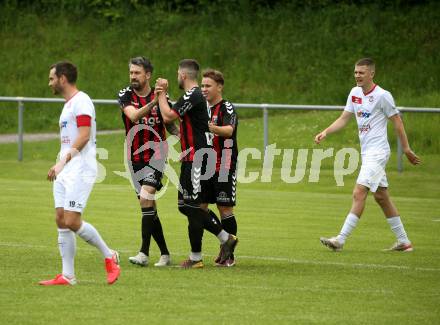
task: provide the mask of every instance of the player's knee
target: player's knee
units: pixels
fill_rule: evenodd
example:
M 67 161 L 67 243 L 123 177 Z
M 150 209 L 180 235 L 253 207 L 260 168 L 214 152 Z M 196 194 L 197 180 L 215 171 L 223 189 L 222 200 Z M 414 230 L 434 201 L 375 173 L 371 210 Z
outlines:
M 80 227 L 81 226 L 81 222 L 78 220 L 71 218 L 65 218 L 64 221 L 65 227 L 66 227 L 73 231 L 77 231 Z
M 374 198 L 377 203 L 381 205 L 386 202 L 387 198 L 387 195 L 386 197 L 385 193 L 380 192 L 376 192 L 375 194 L 374 192 Z
M 189 216 L 189 210 L 190 208 L 184 205 L 179 205 L 178 208 L 179 212 L 186 216 Z
M 143 208 L 147 208 L 155 206 L 154 205 L 154 201 L 148 199 L 141 196 L 139 199 L 140 206 Z
M 217 206 L 218 209 L 221 217 L 223 218 L 227 216 L 229 216 L 233 214 L 233 207 L 225 206 Z
M 357 188 L 356 187 L 353 191 L 353 200 L 358 202 L 363 201 L 366 199 L 368 192 L 365 191 L 361 189 Z

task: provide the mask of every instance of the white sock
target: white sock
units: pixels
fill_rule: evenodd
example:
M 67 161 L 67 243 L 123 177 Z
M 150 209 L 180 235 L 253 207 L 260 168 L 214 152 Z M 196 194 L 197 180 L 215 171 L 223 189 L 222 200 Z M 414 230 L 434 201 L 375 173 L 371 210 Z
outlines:
M 62 275 L 70 279 L 75 278 L 74 271 L 74 259 L 76 252 L 76 238 L 74 232 L 69 229 L 58 229 L 58 245 L 60 253 L 62 260 Z
M 410 242 L 404 229 L 404 227 L 401 221 L 400 216 L 397 216 L 388 218 L 387 219 L 391 229 L 394 233 L 399 243 L 407 244 L 411 243 Z
M 351 233 L 357 225 L 359 218 L 358 216 L 350 212 L 347 216 L 339 235 L 337 237 L 338 241 L 342 244 L 344 244 L 347 238 Z
M 227 241 L 229 237 L 229 232 L 228 234 L 225 230 L 221 230 L 221 231 L 217 236 L 217 237 L 219 240 L 221 244 L 223 244 Z
M 81 226 L 80 228 L 76 233 L 84 240 L 88 243 L 98 248 L 101 252 L 105 258 L 111 258 L 113 254 L 112 253 L 112 252 L 101 237 L 97 230 L 90 224 L 84 221 L 83 221 Z
M 202 253 L 200 252 L 191 252 L 189 257 L 190 259 L 190 260 L 194 261 L 198 261 L 202 260 Z

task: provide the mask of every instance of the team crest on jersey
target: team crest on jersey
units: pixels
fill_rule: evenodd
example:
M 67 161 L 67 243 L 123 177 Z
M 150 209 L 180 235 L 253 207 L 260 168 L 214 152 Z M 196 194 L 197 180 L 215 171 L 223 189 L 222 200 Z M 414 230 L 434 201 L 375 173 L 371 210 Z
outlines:
M 374 97 L 373 96 L 369 96 L 369 102 L 372 103 L 374 102 Z
M 217 125 L 218 121 L 218 116 L 217 115 L 213 115 L 211 120 L 213 124 Z

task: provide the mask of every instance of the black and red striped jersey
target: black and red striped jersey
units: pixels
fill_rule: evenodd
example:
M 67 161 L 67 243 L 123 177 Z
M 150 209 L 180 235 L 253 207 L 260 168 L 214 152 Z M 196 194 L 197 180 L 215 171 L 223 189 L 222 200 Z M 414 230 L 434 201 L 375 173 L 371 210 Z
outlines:
M 225 100 L 221 100 L 220 102 L 210 107 L 211 121 L 214 125 L 221 126 L 231 125 L 233 128 L 233 133 L 230 138 L 214 135 L 213 142 L 213 147 L 217 154 L 216 171 L 220 171 L 220 167 L 223 163 L 223 168 L 230 169 L 235 169 L 238 155 L 237 134 L 238 120 L 234 105 Z
M 138 163 L 149 163 L 151 159 L 159 160 L 163 160 L 167 157 L 168 148 L 166 145 L 166 135 L 165 126 L 161 115 L 159 105 L 153 107 L 149 114 L 134 123 L 124 114 L 123 109 L 129 105 L 133 106 L 137 109 L 141 108 L 154 99 L 154 87 L 147 96 L 138 96 L 130 86 L 119 91 L 118 98 L 122 114 L 122 119 L 124 124 L 127 137 L 127 152 L 129 160 Z
M 180 118 L 180 137 L 182 153 L 184 154 L 181 158 L 182 161 L 193 161 L 195 152 L 202 148 L 208 148 L 212 147 L 211 142 L 212 135 L 209 131 L 208 124 L 209 119 L 207 103 L 206 100 L 202 94 L 200 87 L 194 87 L 190 90 L 185 92 L 172 107 L 172 109 Z

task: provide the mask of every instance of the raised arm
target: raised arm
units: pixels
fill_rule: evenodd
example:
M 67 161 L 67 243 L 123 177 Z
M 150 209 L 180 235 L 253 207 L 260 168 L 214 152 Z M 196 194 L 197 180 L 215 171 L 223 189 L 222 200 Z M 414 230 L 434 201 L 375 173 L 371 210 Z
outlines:
M 148 103 L 144 106 L 139 109 L 135 109 L 135 107 L 131 105 L 125 106 L 123 109 L 124 114 L 134 123 L 138 121 L 142 118 L 149 114 L 154 106 L 158 103 L 158 100 L 156 96 L 152 101 Z
M 314 138 L 315 143 L 319 144 L 320 142 L 326 138 L 326 136 L 330 134 L 338 131 L 346 126 L 351 118 L 353 114 L 353 113 L 344 110 L 338 119 L 335 120 L 331 125 L 315 136 L 315 140 Z
M 157 94 L 157 97 L 159 102 L 160 110 L 163 120 L 165 124 L 169 124 L 171 123 L 178 118 L 178 114 L 173 111 L 172 110 L 169 104 L 166 94 L 168 87 L 168 82 L 166 79 L 158 78 L 156 82 L 155 90 Z
M 402 146 L 404 152 L 411 164 L 416 165 L 422 162 L 421 161 L 420 159 L 410 148 L 406 133 L 404 127 L 403 122 L 399 114 L 395 114 L 397 115 L 394 115 L 389 118 L 392 122 L 395 130 Z
M 178 137 L 180 137 L 180 133 L 179 128 L 174 124 L 176 123 L 172 122 L 170 123 L 164 124 L 166 128 L 169 133 Z

